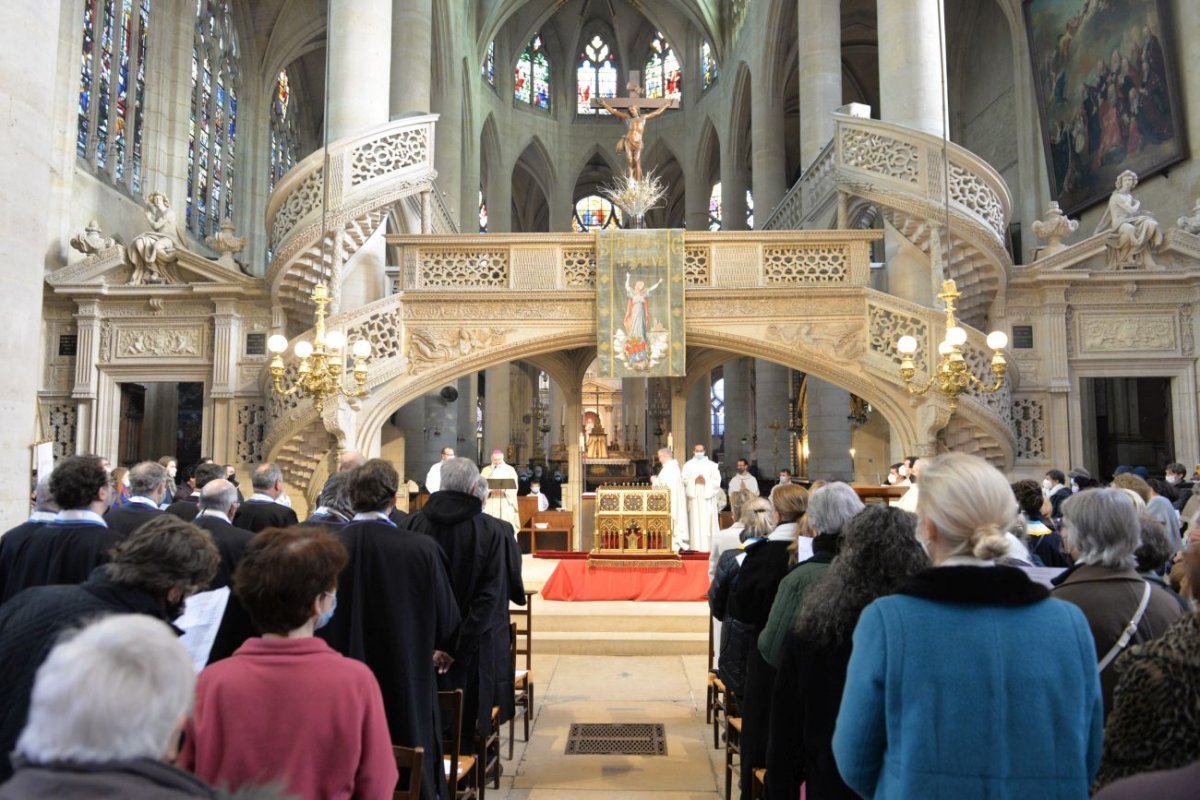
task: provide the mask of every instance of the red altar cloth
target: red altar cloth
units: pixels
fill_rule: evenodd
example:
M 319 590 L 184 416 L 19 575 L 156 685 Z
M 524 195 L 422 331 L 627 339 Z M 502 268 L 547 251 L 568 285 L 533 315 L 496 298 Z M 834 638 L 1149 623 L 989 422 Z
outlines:
M 681 567 L 623 567 L 590 565 L 586 559 L 561 559 L 540 592 L 541 597 L 546 600 L 567 601 L 633 600 L 638 601 L 697 601 L 706 599 L 709 585 L 707 557 L 700 559 L 683 559 Z

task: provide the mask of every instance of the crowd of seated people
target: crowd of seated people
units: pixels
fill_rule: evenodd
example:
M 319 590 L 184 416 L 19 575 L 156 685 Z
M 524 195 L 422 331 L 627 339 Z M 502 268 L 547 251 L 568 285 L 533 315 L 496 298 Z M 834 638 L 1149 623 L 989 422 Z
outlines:
M 494 729 L 514 714 L 508 603 L 525 604 L 520 555 L 511 525 L 481 513 L 487 485 L 469 459 L 450 459 L 443 465 L 441 487 L 420 512 L 410 515 L 395 509 L 400 477 L 388 461 L 348 457 L 322 490 L 316 511 L 302 524 L 285 504 L 280 468 L 268 462 L 253 470 L 253 495 L 243 501 L 225 467 L 203 463 L 173 487 L 173 463 L 144 462 L 127 469 L 128 497 L 122 504 L 105 460 L 92 456 L 65 457 L 37 488 L 35 514 L 0 539 L 0 798 L 142 798 L 227 797 L 386 800 L 399 788 L 393 745 L 423 749 L 422 769 L 411 777 L 423 798 L 451 797 L 443 769 L 438 691 L 463 690 L 465 743 Z M 228 593 L 217 631 L 200 659 L 177 627 L 189 597 Z
M 1191 493 L 1196 476 L 1179 463 L 1168 464 L 1160 481 L 1143 468 L 1120 467 L 1106 486 L 1083 469 L 1049 470 L 1041 481 L 1008 482 L 1000 471 L 975 456 L 951 453 L 895 465 L 910 487 L 903 504 L 863 506 L 851 486 L 820 482 L 773 495 L 775 527 L 717 535 L 709 597 L 713 617 L 721 622 L 717 667 L 726 713 L 739 718 L 740 797 L 776 800 L 910 797 L 1191 798 L 1200 777 L 1200 620 L 1194 580 L 1200 580 L 1200 504 Z

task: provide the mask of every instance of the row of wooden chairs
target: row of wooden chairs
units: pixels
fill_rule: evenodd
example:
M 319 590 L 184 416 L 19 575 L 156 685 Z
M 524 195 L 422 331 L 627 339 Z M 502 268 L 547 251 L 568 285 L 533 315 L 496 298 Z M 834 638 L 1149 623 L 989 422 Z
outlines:
M 708 635 L 709 667 L 706 696 L 706 722 L 712 725 L 714 750 L 719 748 L 722 728 L 721 721 L 724 717 L 725 759 L 725 800 L 731 800 L 735 776 L 740 775 L 740 743 L 742 731 L 742 720 L 738 711 L 736 697 L 723 683 L 714 664 L 715 647 L 712 621 L 710 618 Z M 752 800 L 758 800 L 763 794 L 766 769 L 754 769 L 751 796 Z

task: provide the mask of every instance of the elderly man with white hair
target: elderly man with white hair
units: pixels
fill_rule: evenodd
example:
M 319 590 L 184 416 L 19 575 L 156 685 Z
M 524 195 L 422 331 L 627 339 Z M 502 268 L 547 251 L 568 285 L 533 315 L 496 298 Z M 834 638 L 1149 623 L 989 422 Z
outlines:
M 1094 638 L 1105 711 L 1110 711 L 1118 675 L 1111 663 L 1130 645 L 1144 643 L 1160 637 L 1181 614 L 1179 603 L 1165 588 L 1147 581 L 1136 571 L 1135 552 L 1140 544 L 1140 526 L 1138 512 L 1132 499 L 1120 488 L 1090 489 L 1068 498 L 1061 506 L 1063 517 L 1062 532 L 1065 549 L 1075 560 L 1076 566 L 1056 578 L 1052 596 L 1075 604 L 1083 611 Z
M 27 723 L 15 747 L 16 773 L 0 790 L 0 800 L 33 798 L 135 797 L 156 798 L 214 797 L 213 790 L 199 779 L 170 765 L 177 756 L 181 730 L 193 704 L 195 675 L 190 658 L 168 625 L 145 615 L 127 614 L 104 617 L 55 647 L 37 672 Z

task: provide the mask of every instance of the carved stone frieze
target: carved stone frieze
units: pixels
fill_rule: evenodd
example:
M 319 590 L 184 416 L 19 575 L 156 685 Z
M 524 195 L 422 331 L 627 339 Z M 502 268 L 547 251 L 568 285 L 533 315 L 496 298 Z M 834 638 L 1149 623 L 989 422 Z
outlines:
M 435 300 L 431 302 L 410 298 L 404 302 L 403 315 L 406 320 L 502 320 L 514 319 L 543 320 L 548 319 L 561 320 L 584 319 L 594 323 L 595 305 L 594 300 L 578 301 L 548 301 L 544 302 L 495 300 L 491 301 L 470 302 Z
M 505 344 L 508 334 L 507 330 L 500 328 L 462 328 L 456 329 L 428 328 L 417 328 L 408 330 L 409 342 L 407 351 L 411 374 L 416 375 L 440 364 L 444 364 L 482 350 Z
M 99 349 L 99 359 L 100 363 L 108 363 L 112 357 L 112 335 L 113 331 L 112 324 L 106 320 L 100 324 Z
M 204 328 L 121 328 L 117 330 L 115 351 L 117 358 L 201 357 L 204 351 Z
M 772 324 L 767 327 L 765 338 L 798 348 L 806 348 L 821 351 L 829 357 L 848 360 L 857 360 L 864 351 L 864 336 L 863 327 L 860 322 L 844 322 L 805 323 L 789 324 Z
M 1176 349 L 1177 343 L 1175 319 L 1171 316 L 1082 316 L 1079 321 L 1080 351 L 1084 353 L 1122 352 L 1131 351 L 1147 352 L 1152 351 L 1171 351 Z

